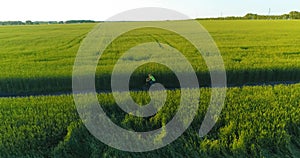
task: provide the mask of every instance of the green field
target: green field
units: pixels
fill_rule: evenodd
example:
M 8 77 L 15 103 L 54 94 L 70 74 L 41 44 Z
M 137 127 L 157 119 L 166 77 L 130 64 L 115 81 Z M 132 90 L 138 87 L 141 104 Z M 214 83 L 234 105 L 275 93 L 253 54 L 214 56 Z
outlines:
M 0 156 L 5 157 L 34 156 L 41 157 L 55 156 L 66 157 L 155 157 L 169 156 L 176 157 L 222 157 L 226 156 L 231 157 L 300 157 L 300 151 L 300 84 L 287 86 L 279 85 L 274 87 L 270 86 L 245 87 L 241 88 L 231 88 L 228 90 L 227 97 L 221 116 L 216 125 L 208 135 L 203 138 L 198 137 L 198 132 L 209 102 L 210 96 L 210 89 L 202 87 L 201 92 L 198 112 L 192 124 L 184 134 L 171 144 L 165 147 L 154 151 L 143 153 L 134 153 L 124 152 L 111 148 L 92 137 L 83 125 L 82 125 L 73 102 L 72 96 L 67 95 L 59 96 L 48 96 L 21 98 L 0 98 L 0 117 L 2 122 L 0 128 L 1 133 L 0 138 Z M 114 101 L 112 94 L 102 94 L 98 95 L 99 101 L 103 106 L 107 115 L 117 124 L 124 128 L 139 131 L 145 131 L 158 128 L 171 119 L 177 108 L 180 99 L 180 91 L 167 91 L 171 98 L 157 114 L 148 118 L 138 118 L 123 112 Z M 145 92 L 135 92 L 132 96 L 141 102 L 147 98 Z
M 0 132 L 0 157 L 300 157 L 300 84 L 285 85 L 288 83 L 300 83 L 300 21 L 294 20 L 236 20 L 232 21 L 228 20 L 211 21 L 201 20 L 200 22 L 209 32 L 218 46 L 222 55 L 226 70 L 228 83 L 231 87 L 227 91 L 225 105 L 217 123 L 207 136 L 200 138 L 198 132 L 208 107 L 211 95 L 210 80 L 208 69 L 198 51 L 184 39 L 178 35 L 165 30 L 150 28 L 138 29 L 125 33 L 110 44 L 99 61 L 96 73 L 96 87 L 98 91 L 110 90 L 110 77 L 114 65 L 123 53 L 132 47 L 144 42 L 154 42 L 167 44 L 179 50 L 190 62 L 199 78 L 200 87 L 199 106 L 197 114 L 188 130 L 174 142 L 161 149 L 143 153 L 136 153 L 124 152 L 110 147 L 95 139 L 87 130 L 78 116 L 72 95 L 68 94 L 72 92 L 72 74 L 73 66 L 77 52 L 82 41 L 96 24 L 39 25 L 25 26 L 0 26 Z M 168 99 L 163 108 L 155 115 L 145 118 L 139 118 L 126 113 L 119 108 L 111 93 L 98 93 L 98 99 L 107 114 L 113 122 L 126 129 L 137 131 L 147 131 L 161 127 L 171 120 L 178 108 L 181 93 L 180 89 L 170 90 L 179 86 L 178 80 L 172 71 L 163 65 L 152 63 L 139 66 L 131 76 L 130 87 L 135 90 L 143 86 L 147 73 L 152 72 L 160 83 L 171 89 L 167 91 Z M 149 102 L 149 93 L 142 91 L 130 92 L 135 101 L 141 105 Z M 146 59 L 138 54 L 132 54 L 121 60 L 141 62 Z M 163 59 L 159 55 L 146 57 L 156 60 L 180 61 L 178 57 Z M 123 72 L 128 72 L 131 68 L 129 64 L 124 64 Z M 261 84 L 279 84 L 270 87 Z M 24 95 L 34 95 L 26 97 L 12 97 Z M 55 96 L 41 96 L 44 95 L 55 94 Z M 251 84 L 258 86 L 244 86 Z
M 52 25 L 30 26 L 0 26 L 0 52 L 1 56 L 0 61 L 1 72 L 0 81 L 0 92 L 4 94 L 18 94 L 60 92 L 71 92 L 71 78 L 75 57 L 81 42 L 89 31 L 96 25 L 94 24 L 78 24 L 74 25 Z M 217 44 L 223 57 L 227 74 L 228 84 L 233 85 L 239 85 L 255 83 L 280 82 L 292 81 L 299 82 L 300 76 L 300 30 L 299 25 L 300 21 L 250 21 L 245 20 L 243 21 L 200 21 L 203 26 L 207 29 Z M 206 86 L 210 84 L 207 68 L 200 55 L 192 46 L 187 44 L 183 39 L 166 31 L 151 29 L 142 29 L 127 33 L 114 41 L 106 51 L 97 68 L 97 80 L 102 83 L 108 82 L 113 65 L 112 61 L 116 61 L 124 51 L 142 41 L 167 43 L 173 47 L 183 52 L 193 66 L 199 76 L 201 76 L 200 84 Z M 172 73 L 166 73 L 164 67 L 154 66 L 158 78 L 173 78 Z M 147 69 L 140 68 L 132 77 L 136 76 L 134 81 L 140 84 L 147 73 Z M 129 60 L 143 60 L 136 56 L 132 56 Z M 103 91 L 109 89 L 109 87 L 102 87 Z M 169 87 L 176 87 L 176 85 L 166 85 Z

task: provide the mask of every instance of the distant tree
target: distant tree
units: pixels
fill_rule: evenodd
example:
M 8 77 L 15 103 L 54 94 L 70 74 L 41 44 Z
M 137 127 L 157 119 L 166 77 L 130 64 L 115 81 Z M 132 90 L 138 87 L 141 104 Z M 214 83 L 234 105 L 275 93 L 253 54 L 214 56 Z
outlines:
M 66 24 L 79 23 L 95 23 L 95 21 L 91 20 L 69 20 L 65 22 Z
M 33 24 L 35 25 L 39 25 L 41 23 L 37 21 L 34 21 Z
M 290 18 L 290 14 L 284 14 L 279 17 L 282 19 L 289 19 Z
M 249 13 L 245 15 L 244 18 L 247 19 L 258 19 L 258 15 L 256 14 Z
M 0 23 L 2 24 L 0 25 L 23 25 L 25 24 L 21 21 L 5 21 Z
M 48 21 L 48 24 L 58 24 L 58 22 L 56 21 Z
M 28 20 L 24 23 L 27 25 L 32 25 L 34 23 L 32 21 Z
M 293 19 L 300 19 L 300 12 L 295 11 L 291 11 L 289 14 L 290 18 Z

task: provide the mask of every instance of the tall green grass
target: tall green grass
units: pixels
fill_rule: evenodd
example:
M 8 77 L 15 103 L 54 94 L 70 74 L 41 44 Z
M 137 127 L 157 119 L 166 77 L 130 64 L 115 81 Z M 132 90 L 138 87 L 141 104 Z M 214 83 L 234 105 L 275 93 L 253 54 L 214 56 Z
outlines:
M 263 86 L 236 88 L 232 88 L 228 89 L 227 96 L 223 110 L 216 125 L 208 135 L 203 138 L 198 137 L 198 132 L 210 100 L 210 93 L 211 89 L 207 88 L 200 89 L 201 93 L 199 97 L 199 108 L 197 114 L 188 130 L 180 137 L 177 140 L 163 148 L 154 151 L 143 153 L 131 153 L 119 151 L 108 146 L 95 139 L 86 129 L 79 119 L 76 109 L 74 105 L 72 96 L 67 95 L 59 96 L 48 96 L 17 98 L 0 98 L 0 117 L 1 121 L 0 130 L 0 157 L 19 157 L 23 156 L 38 157 L 47 157 L 51 156 L 62 157 L 160 157 L 166 156 L 171 157 L 256 157 L 299 157 L 300 143 L 300 84 L 287 86 L 280 85 L 274 86 Z M 113 99 L 112 94 L 98 94 L 99 101 L 107 115 L 113 122 L 125 129 L 139 131 L 147 131 L 159 128 L 172 119 L 176 111 L 180 101 L 180 91 L 168 91 L 168 98 L 166 103 L 162 109 L 154 116 L 146 118 L 139 118 L 126 113 L 120 109 Z M 132 96 L 139 104 L 143 104 L 149 101 L 146 92 L 133 92 Z
M 89 31 L 91 31 L 95 24 L 76 24 L 72 25 L 51 25 L 29 26 L 0 26 L 0 68 L 1 72 L 0 79 L 0 94 L 6 94 L 38 93 L 57 92 L 71 92 L 71 75 L 76 54 L 81 42 Z M 299 43 L 300 35 L 299 21 L 278 21 L 266 20 L 256 21 L 252 20 L 234 21 L 199 21 L 209 32 L 215 41 L 219 48 L 223 57 L 228 77 L 228 83 L 232 85 L 241 85 L 247 83 L 259 83 L 279 81 L 292 81 L 299 82 L 300 74 L 300 47 Z M 202 58 L 192 45 L 177 35 L 163 30 L 149 28 L 132 31 L 125 34 L 111 43 L 104 56 L 99 62 L 97 69 L 97 83 L 107 83 L 102 89 L 109 89 L 109 81 L 114 62 L 121 56 L 124 51 L 137 44 L 143 42 L 157 42 L 166 43 L 179 50 L 189 59 L 198 75 L 201 85 L 206 86 L 210 84 L 210 78 L 205 64 Z M 150 71 L 155 75 L 170 79 L 170 83 L 176 82 L 173 76 L 167 76 L 172 72 L 167 72 L 163 66 L 153 66 L 149 71 L 145 65 L 142 70 L 136 71 L 134 82 L 140 83 L 144 81 L 145 75 Z M 139 61 L 144 59 L 135 54 L 125 60 L 129 61 Z M 124 70 L 130 69 L 130 64 L 124 66 Z M 176 61 L 175 57 L 166 60 Z M 159 57 L 151 57 L 155 59 L 159 59 Z M 170 87 L 176 87 L 176 85 L 170 85 Z

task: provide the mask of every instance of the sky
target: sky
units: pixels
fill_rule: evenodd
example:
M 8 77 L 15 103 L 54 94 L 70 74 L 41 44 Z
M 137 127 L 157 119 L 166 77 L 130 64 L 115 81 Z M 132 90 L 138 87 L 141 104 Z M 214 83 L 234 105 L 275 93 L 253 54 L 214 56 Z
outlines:
M 291 11 L 300 11 L 300 0 L 0 0 L 0 21 L 24 21 L 28 20 L 37 21 L 56 21 L 77 20 L 81 19 L 103 21 L 121 12 L 136 8 L 147 7 L 160 7 L 174 10 L 186 15 L 191 18 L 238 16 L 243 16 L 248 13 L 254 13 L 268 15 L 269 10 L 270 8 L 272 15 L 278 15 L 288 13 Z

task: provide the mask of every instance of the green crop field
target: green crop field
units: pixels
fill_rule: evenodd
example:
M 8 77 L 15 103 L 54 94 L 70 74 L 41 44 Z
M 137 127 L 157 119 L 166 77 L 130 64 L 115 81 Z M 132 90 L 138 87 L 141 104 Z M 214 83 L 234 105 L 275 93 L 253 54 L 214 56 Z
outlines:
M 111 148 L 97 140 L 91 135 L 82 124 L 76 111 L 73 101 L 72 96 L 68 95 L 56 96 L 48 96 L 17 98 L 0 98 L 0 105 L 1 130 L 0 141 L 0 157 L 6 157 L 33 156 L 38 157 L 42 156 L 45 157 L 54 156 L 64 157 L 160 157 L 168 155 L 174 157 L 222 157 L 226 156 L 235 157 L 300 157 L 300 98 L 300 84 L 285 86 L 281 85 L 275 86 L 263 86 L 236 88 L 230 88 L 227 93 L 227 97 L 224 108 L 216 125 L 210 133 L 202 139 L 198 135 L 198 131 L 206 111 L 210 97 L 210 88 L 202 88 L 201 92 L 198 112 L 192 124 L 184 134 L 171 144 L 163 148 L 151 152 L 141 153 L 134 153 L 124 152 Z M 148 118 L 138 118 L 123 112 L 114 101 L 112 94 L 99 94 L 98 98 L 106 113 L 114 122 L 124 128 L 139 131 L 146 131 L 160 127 L 165 123 L 171 119 L 174 113 L 180 100 L 180 91 L 170 91 L 166 92 L 171 96 L 169 100 L 157 114 Z M 140 101 L 147 100 L 145 92 L 134 92 L 133 97 Z
M 0 29 L 0 65 L 1 69 L 0 84 L 0 93 L 5 94 L 36 94 L 54 92 L 71 92 L 71 78 L 75 57 L 81 42 L 89 31 L 96 25 L 94 24 L 77 24 L 75 25 L 52 25 L 30 26 L 1 26 Z M 222 55 L 227 73 L 228 84 L 233 85 L 239 85 L 255 83 L 279 82 L 284 82 L 288 81 L 299 82 L 300 76 L 300 30 L 299 25 L 300 21 L 246 21 L 200 21 L 203 26 L 207 29 L 217 44 Z M 156 42 L 167 43 L 173 47 L 184 53 L 191 63 L 199 76 L 201 76 L 200 84 L 204 86 L 209 84 L 209 76 L 206 66 L 198 52 L 190 45 L 177 35 L 161 30 L 148 28 L 129 32 L 114 41 L 105 52 L 97 68 L 97 78 L 99 82 L 108 82 L 114 63 L 124 51 L 140 42 Z M 164 78 L 173 78 L 171 73 L 165 73 L 165 68 L 157 66 L 153 66 L 159 77 Z M 140 83 L 147 73 L 147 69 L 140 68 L 133 76 L 137 76 L 135 82 Z M 126 60 L 144 60 L 135 54 Z M 176 87 L 176 85 L 169 85 L 169 87 Z M 101 87 L 104 89 L 109 89 L 109 87 Z
M 99 92 L 98 99 L 107 115 L 113 122 L 125 129 L 137 131 L 148 131 L 162 127 L 171 120 L 178 108 L 181 92 L 178 81 L 174 73 L 166 66 L 155 63 L 145 64 L 135 69 L 130 79 L 131 97 L 142 106 L 149 101 L 150 97 L 146 91 L 135 91 L 144 85 L 146 75 L 150 72 L 154 74 L 158 81 L 168 88 L 168 98 L 163 108 L 155 115 L 143 119 L 126 113 L 119 108 L 111 93 L 103 93 L 111 90 L 110 84 L 111 74 L 115 64 L 125 51 L 143 42 L 155 42 L 159 44 L 166 44 L 180 51 L 192 65 L 199 79 L 200 88 L 199 107 L 196 116 L 187 131 L 175 141 L 160 149 L 143 153 L 133 153 L 121 151 L 108 146 L 93 137 L 83 124 L 77 112 L 72 95 L 72 72 L 77 52 L 83 40 L 97 24 L 81 24 L 6 26 L 0 26 L 0 157 L 300 157 L 300 21 L 296 20 L 201 20 L 200 22 L 208 31 L 218 46 L 224 61 L 229 88 L 226 95 L 225 105 L 215 126 L 205 137 L 200 138 L 198 132 L 207 110 L 211 98 L 210 77 L 208 69 L 200 53 L 188 42 L 182 37 L 169 31 L 156 28 L 147 28 L 132 30 L 115 39 L 107 48 L 99 61 L 96 71 L 96 88 Z M 167 60 L 174 64 L 181 66 L 180 57 L 174 56 L 165 59 L 158 55 L 142 56 L 136 52 L 123 58 L 122 72 L 126 73 L 132 70 L 131 64 L 125 64 L 132 61 L 141 62 L 150 58 L 156 61 Z M 182 66 L 181 72 L 185 72 L 186 67 Z

